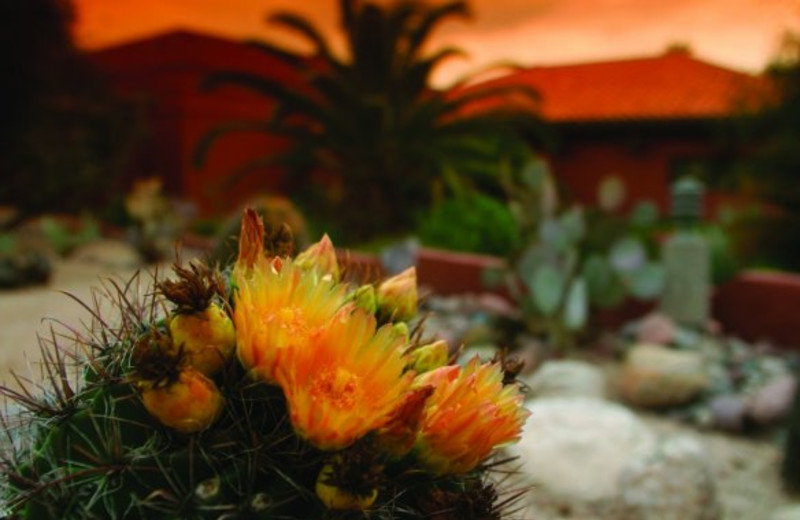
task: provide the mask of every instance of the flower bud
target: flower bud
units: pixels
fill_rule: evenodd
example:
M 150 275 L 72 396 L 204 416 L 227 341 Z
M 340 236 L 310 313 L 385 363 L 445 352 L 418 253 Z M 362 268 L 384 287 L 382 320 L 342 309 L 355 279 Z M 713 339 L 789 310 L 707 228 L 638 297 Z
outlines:
M 321 470 L 316 483 L 316 494 L 327 508 L 335 510 L 363 510 L 367 509 L 375 502 L 378 492 L 377 488 L 373 488 L 368 495 L 362 496 L 346 491 L 335 485 L 330 483 L 329 481 L 333 474 L 333 468 L 332 464 L 325 464 Z
M 349 296 L 349 299 L 354 302 L 357 307 L 362 309 L 373 316 L 377 310 L 377 303 L 375 290 L 374 286 L 368 284 L 360 287 Z
M 169 327 L 175 349 L 181 349 L 189 365 L 206 375 L 210 376 L 217 372 L 233 354 L 236 344 L 236 335 L 233 323 L 224 310 L 212 302 L 204 311 L 190 314 L 177 314 L 170 320 Z
M 180 371 L 177 381 L 172 382 L 163 387 L 154 387 L 146 381 L 142 382 L 142 401 L 147 411 L 164 425 L 186 434 L 199 432 L 208 428 L 218 417 L 222 409 L 224 400 L 215 383 L 193 368 L 186 368 Z
M 444 340 L 438 340 L 432 343 L 418 347 L 410 353 L 410 362 L 411 368 L 419 374 L 430 371 L 443 366 L 447 363 L 449 356 L 449 350 L 448 343 Z
M 316 268 L 322 275 L 330 274 L 335 282 L 339 280 L 340 274 L 336 253 L 334 246 L 326 233 L 319 241 L 313 244 L 295 258 L 295 264 L 303 268 L 308 269 Z
M 417 288 L 416 271 L 415 267 L 411 267 L 400 273 L 384 281 L 379 287 L 377 292 L 378 308 L 381 314 L 386 318 L 392 321 L 405 321 L 409 320 L 415 316 L 417 312 Z
M 408 325 L 406 322 L 396 322 L 392 324 L 392 329 L 395 334 L 403 338 L 403 342 L 402 346 L 405 350 L 410 340 L 410 333 Z

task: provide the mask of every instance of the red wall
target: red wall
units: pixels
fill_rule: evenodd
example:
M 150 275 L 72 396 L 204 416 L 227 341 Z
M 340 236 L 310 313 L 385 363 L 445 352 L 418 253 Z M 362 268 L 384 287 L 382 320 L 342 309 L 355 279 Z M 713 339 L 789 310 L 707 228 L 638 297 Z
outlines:
M 200 85 L 213 71 L 236 70 L 277 78 L 288 84 L 299 84 L 299 80 L 287 66 L 250 47 L 237 42 L 186 32 L 176 32 L 94 53 L 93 59 L 116 91 L 125 96 L 140 101 L 144 109 L 145 135 L 133 164 L 130 178 L 160 176 L 170 194 L 190 200 L 196 204 L 201 214 L 220 214 L 239 206 L 241 202 L 259 193 L 283 191 L 283 174 L 275 168 L 258 168 L 240 182 L 232 186 L 227 179 L 236 168 L 262 155 L 281 151 L 283 144 L 279 139 L 259 133 L 236 133 L 218 140 L 211 149 L 203 168 L 195 168 L 193 162 L 195 148 L 202 136 L 217 125 L 237 119 L 267 120 L 273 106 L 266 98 L 246 89 L 227 86 L 204 92 Z
M 571 145 L 569 149 L 551 159 L 551 166 L 556 176 L 563 183 L 568 194 L 581 204 L 594 206 L 597 202 L 597 188 L 604 179 L 613 175 L 622 178 L 626 188 L 626 195 L 622 210 L 626 210 L 645 200 L 655 202 L 664 213 L 669 210 L 670 178 L 671 163 L 678 158 L 711 156 L 713 150 L 710 140 L 662 138 L 635 144 L 629 140 L 603 141 L 596 142 L 586 141 Z M 706 199 L 706 211 L 709 216 L 715 214 L 717 207 L 728 200 L 709 193 Z

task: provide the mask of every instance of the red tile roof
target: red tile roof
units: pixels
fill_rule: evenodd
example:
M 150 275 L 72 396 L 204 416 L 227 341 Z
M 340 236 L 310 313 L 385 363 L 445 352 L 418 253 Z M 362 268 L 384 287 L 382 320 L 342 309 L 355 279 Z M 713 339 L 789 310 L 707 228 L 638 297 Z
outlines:
M 545 119 L 555 122 L 580 122 L 717 118 L 732 114 L 738 106 L 751 106 L 756 98 L 768 90 L 765 78 L 727 69 L 696 59 L 687 50 L 669 50 L 665 54 L 654 57 L 568 65 L 534 67 L 479 84 L 483 86 L 520 84 L 535 88 L 541 96 L 541 112 Z

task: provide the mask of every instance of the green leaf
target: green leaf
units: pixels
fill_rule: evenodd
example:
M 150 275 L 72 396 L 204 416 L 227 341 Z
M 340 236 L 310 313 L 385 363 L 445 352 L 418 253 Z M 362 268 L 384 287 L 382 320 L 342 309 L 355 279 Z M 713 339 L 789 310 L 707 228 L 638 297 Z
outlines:
M 521 172 L 521 180 L 527 187 L 536 190 L 541 189 L 546 179 L 549 175 L 547 164 L 541 160 L 530 160 L 523 168 Z
M 631 212 L 630 220 L 633 227 L 640 230 L 652 228 L 654 226 L 658 223 L 659 215 L 659 209 L 652 201 L 644 201 L 636 205 Z
M 576 206 L 567 211 L 560 216 L 559 221 L 566 240 L 573 244 L 580 242 L 584 237 L 586 229 L 583 208 Z
M 525 249 L 516 267 L 518 275 L 528 284 L 533 278 L 536 271 L 542 264 L 555 262 L 558 256 L 551 250 L 539 243 L 534 243 Z
M 666 280 L 666 270 L 660 263 L 650 262 L 645 265 L 640 269 L 631 273 L 628 278 L 630 292 L 635 297 L 641 299 L 653 299 L 660 295 L 663 290 Z
M 644 245 L 637 239 L 631 237 L 627 237 L 619 240 L 613 244 L 609 253 L 609 260 L 614 270 L 623 275 L 627 274 L 642 268 L 646 261 L 646 251 Z
M 558 307 L 561 301 L 564 288 L 564 277 L 561 272 L 554 267 L 548 264 L 539 266 L 534 274 L 530 288 L 532 290 L 533 300 L 536 305 L 537 309 L 547 316 L 552 315 Z
M 606 258 L 597 254 L 593 254 L 585 261 L 582 271 L 582 275 L 586 283 L 590 302 L 602 307 L 612 307 L 617 305 L 624 300 L 626 293 L 626 289 L 617 276 Z
M 583 329 L 586 323 L 588 311 L 588 298 L 587 285 L 584 279 L 579 277 L 574 280 L 570 286 L 567 296 L 565 307 L 564 320 L 566 325 L 570 330 L 577 331 Z
M 554 219 L 547 219 L 542 221 L 539 227 L 539 237 L 543 245 L 547 246 L 559 253 L 566 251 L 571 245 L 570 237 L 561 221 Z

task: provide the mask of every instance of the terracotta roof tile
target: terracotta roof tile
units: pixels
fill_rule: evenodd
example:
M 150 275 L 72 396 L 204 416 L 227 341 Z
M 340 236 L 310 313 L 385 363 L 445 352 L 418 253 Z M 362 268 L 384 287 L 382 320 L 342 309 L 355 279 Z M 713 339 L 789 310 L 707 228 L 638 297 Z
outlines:
M 541 96 L 541 112 L 545 119 L 555 122 L 576 122 L 713 118 L 730 115 L 740 106 L 753 106 L 753 101 L 768 91 L 765 78 L 720 67 L 697 59 L 686 50 L 671 50 L 660 56 L 645 58 L 567 65 L 533 67 L 479 84 L 481 86 L 519 84 L 535 88 Z

